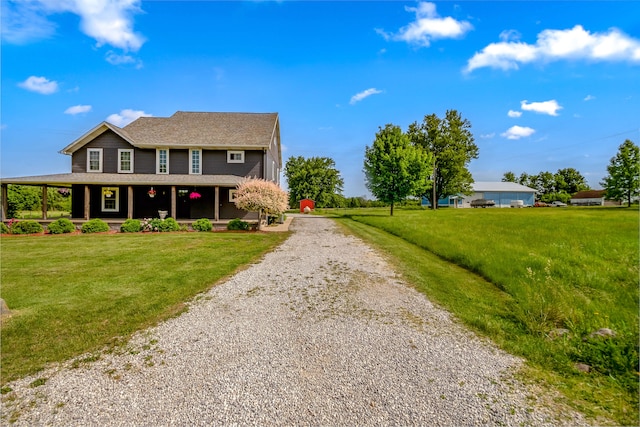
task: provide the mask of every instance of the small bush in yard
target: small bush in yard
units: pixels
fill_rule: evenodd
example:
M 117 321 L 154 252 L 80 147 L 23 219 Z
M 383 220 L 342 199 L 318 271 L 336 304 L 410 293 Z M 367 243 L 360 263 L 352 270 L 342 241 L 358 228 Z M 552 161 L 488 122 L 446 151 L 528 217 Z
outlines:
M 249 228 L 249 223 L 245 221 L 239 220 L 241 219 L 237 218 L 232 220 L 227 224 L 227 229 L 230 230 L 248 230 Z
M 23 220 L 25 221 L 15 222 L 11 228 L 11 232 L 14 234 L 34 234 L 43 232 L 43 227 L 39 222 L 32 220 Z
M 10 232 L 9 228 L 7 226 L 4 222 L 0 222 L 0 233 L 3 234 L 9 234 Z
M 194 230 L 204 232 L 211 231 L 213 227 L 210 221 L 206 218 L 202 218 L 197 220 L 193 223 L 192 227 Z
M 87 233 L 106 232 L 110 230 L 108 224 L 100 219 L 96 218 L 88 221 L 82 225 L 81 229 L 82 233 Z
M 161 222 L 159 226 L 159 231 L 164 232 L 169 232 L 178 231 L 180 230 L 180 226 L 174 218 L 169 217 L 162 221 Z
M 65 218 L 59 218 L 59 219 L 49 224 L 48 231 L 52 234 L 57 234 L 70 233 L 76 230 L 75 226 L 69 219 Z
M 142 230 L 142 225 L 140 220 L 136 219 L 127 219 L 121 226 L 120 231 L 124 233 L 139 232 Z

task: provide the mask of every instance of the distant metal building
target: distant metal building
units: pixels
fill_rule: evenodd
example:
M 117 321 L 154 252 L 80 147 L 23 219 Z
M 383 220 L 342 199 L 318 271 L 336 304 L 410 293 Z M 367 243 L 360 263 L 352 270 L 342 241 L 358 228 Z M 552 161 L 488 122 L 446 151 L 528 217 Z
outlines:
M 508 182 L 476 182 L 472 184 L 472 195 L 464 195 L 460 194 L 445 197 L 438 201 L 438 207 L 471 208 L 471 201 L 478 199 L 486 199 L 495 201 L 495 207 L 511 207 L 512 201 L 521 200 L 524 207 L 529 207 L 534 206 L 536 190 L 516 183 Z M 429 201 L 423 197 L 422 202 L 422 206 L 430 206 Z

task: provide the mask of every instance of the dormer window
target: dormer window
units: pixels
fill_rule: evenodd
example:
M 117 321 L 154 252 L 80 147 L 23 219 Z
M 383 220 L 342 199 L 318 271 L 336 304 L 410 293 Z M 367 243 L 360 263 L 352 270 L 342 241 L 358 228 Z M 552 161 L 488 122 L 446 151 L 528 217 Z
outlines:
M 103 148 L 88 148 L 87 151 L 87 172 L 102 172 L 103 158 Z
M 227 163 L 243 163 L 245 162 L 244 157 L 244 151 L 227 151 Z

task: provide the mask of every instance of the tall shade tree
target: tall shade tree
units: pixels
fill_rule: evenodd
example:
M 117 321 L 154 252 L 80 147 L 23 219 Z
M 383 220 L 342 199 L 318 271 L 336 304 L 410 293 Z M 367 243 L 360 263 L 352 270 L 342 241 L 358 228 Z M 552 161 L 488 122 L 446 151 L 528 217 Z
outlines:
M 470 130 L 471 124 L 467 119 L 463 119 L 456 110 L 448 110 L 442 120 L 434 114 L 425 116 L 422 123 L 415 122 L 409 126 L 408 135 L 412 143 L 433 155 L 434 176 L 435 187 L 425 194 L 430 202 L 433 210 L 437 208 L 437 201 L 443 197 L 458 194 L 471 194 L 472 190 L 471 185 L 474 181 L 471 174 L 467 168 L 468 163 L 473 159 L 478 158 L 479 149 L 474 142 L 474 138 Z
M 397 126 L 388 123 L 384 128 L 379 128 L 372 146 L 365 149 L 364 164 L 365 181 L 366 186 L 377 199 L 386 203 L 390 204 L 390 215 L 393 216 L 394 204 L 401 201 L 412 195 L 417 196 L 424 194 L 430 184 L 429 180 L 432 170 L 433 159 L 431 154 L 411 144 L 409 137 Z
M 256 178 L 252 179 L 244 179 L 237 187 L 235 199 L 235 206 L 240 209 L 252 212 L 258 212 L 259 216 L 258 229 L 262 221 L 262 214 L 278 216 L 284 213 L 288 208 L 287 201 L 288 197 L 286 192 L 281 189 L 278 185 L 271 181 Z
M 577 170 L 573 168 L 565 168 L 563 169 L 559 169 L 554 176 L 556 182 L 555 186 L 557 192 L 565 192 L 570 195 L 572 195 L 580 191 L 588 190 L 589 186 L 584 176 Z
M 306 198 L 314 200 L 317 207 L 334 207 L 343 200 L 341 193 L 342 193 L 344 182 L 335 166 L 334 160 L 327 157 L 312 157 L 308 159 L 300 156 L 288 158 L 284 170 L 284 174 L 287 180 L 289 191 L 289 202 L 290 206 L 295 206 L 302 199 Z
M 513 172 L 511 171 L 507 171 L 509 172 L 505 172 L 501 181 L 504 182 L 508 182 L 517 183 L 517 178 Z
M 619 147 L 617 154 L 611 159 L 607 170 L 609 174 L 606 176 L 601 184 L 606 190 L 606 197 L 612 200 L 626 200 L 629 207 L 631 205 L 632 199 L 640 195 L 640 148 L 628 139 Z

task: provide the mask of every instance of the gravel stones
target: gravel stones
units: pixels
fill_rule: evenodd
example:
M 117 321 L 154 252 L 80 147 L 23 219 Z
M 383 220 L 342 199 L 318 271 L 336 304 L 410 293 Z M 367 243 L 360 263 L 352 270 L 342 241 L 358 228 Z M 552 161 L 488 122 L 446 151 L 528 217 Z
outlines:
M 2 410 L 3 424 L 12 419 L 16 425 L 136 425 L 140 426 L 205 425 L 458 425 L 587 425 L 580 415 L 565 411 L 561 416 L 540 403 L 540 390 L 532 390 L 512 377 L 523 361 L 501 351 L 462 328 L 446 312 L 432 305 L 424 296 L 403 284 L 384 259 L 358 239 L 342 234 L 330 219 L 296 214 L 290 238 L 258 263 L 250 266 L 191 302 L 188 312 L 136 335 L 125 348 L 71 370 L 71 363 L 7 385 L 14 391 L 3 396 Z M 28 387 L 36 378 L 47 378 L 42 386 Z

